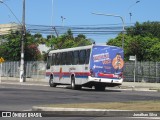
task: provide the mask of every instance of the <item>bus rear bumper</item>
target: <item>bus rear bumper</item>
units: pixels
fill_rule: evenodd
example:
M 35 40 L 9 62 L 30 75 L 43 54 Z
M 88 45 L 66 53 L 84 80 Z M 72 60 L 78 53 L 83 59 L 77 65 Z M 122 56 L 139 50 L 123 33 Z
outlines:
M 104 78 L 99 78 L 91 77 L 89 76 L 88 82 L 82 86 L 87 86 L 85 87 L 90 86 L 88 87 L 98 85 L 102 85 L 108 87 L 106 86 L 111 87 L 118 86 L 122 84 L 123 80 L 122 78 L 118 79 L 114 79 Z

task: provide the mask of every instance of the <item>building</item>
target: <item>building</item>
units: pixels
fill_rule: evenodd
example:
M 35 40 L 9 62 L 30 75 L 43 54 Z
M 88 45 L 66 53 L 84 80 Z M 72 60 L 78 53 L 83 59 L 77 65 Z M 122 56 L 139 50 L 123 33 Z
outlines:
M 41 53 L 41 54 L 46 53 L 49 51 L 50 47 L 48 47 L 44 44 L 39 44 L 38 48 Z
M 21 25 L 20 25 L 16 23 L 10 23 L 8 24 L 0 24 L 0 35 L 6 35 L 11 33 L 11 30 L 13 32 L 22 30 L 21 27 L 22 29 Z

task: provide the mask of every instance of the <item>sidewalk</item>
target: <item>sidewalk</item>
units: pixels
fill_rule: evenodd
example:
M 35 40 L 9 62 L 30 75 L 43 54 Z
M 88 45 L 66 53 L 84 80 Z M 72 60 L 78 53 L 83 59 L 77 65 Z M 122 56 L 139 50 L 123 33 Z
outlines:
M 160 90 L 160 83 L 148 83 L 138 82 L 140 83 L 136 82 L 135 83 L 133 82 L 123 82 L 121 86 L 121 89 L 129 89 L 137 91 L 155 91 L 159 92 Z
M 27 85 L 42 86 L 49 86 L 48 80 L 47 82 L 45 79 L 39 79 L 27 78 L 25 82 L 20 82 L 19 78 L 7 77 L 2 77 L 2 81 L 1 79 L 0 84 L 6 84 L 21 85 Z
M 140 83 L 136 82 L 135 83 L 133 82 L 123 82 L 119 89 L 122 90 L 143 91 L 160 91 L 160 83 L 148 83 L 138 82 Z M 1 79 L 0 84 L 8 84 L 23 85 L 27 85 L 42 86 L 49 86 L 49 84 L 47 80 L 43 79 L 39 79 L 27 78 L 25 82 L 19 82 L 19 78 L 15 78 L 11 77 L 10 78 L 2 77 L 2 81 Z

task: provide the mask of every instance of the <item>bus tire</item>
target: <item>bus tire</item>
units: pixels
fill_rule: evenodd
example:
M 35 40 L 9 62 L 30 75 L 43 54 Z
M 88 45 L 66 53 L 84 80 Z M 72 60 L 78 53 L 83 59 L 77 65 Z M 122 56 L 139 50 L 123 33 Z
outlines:
M 54 84 L 53 77 L 54 76 L 50 76 L 49 83 L 50 87 L 56 87 L 57 86 L 55 82 Z
M 98 91 L 105 91 L 105 86 L 95 86 L 95 90 Z
M 72 76 L 71 79 L 71 89 L 76 90 L 80 90 L 82 86 L 80 85 L 75 85 L 75 77 Z

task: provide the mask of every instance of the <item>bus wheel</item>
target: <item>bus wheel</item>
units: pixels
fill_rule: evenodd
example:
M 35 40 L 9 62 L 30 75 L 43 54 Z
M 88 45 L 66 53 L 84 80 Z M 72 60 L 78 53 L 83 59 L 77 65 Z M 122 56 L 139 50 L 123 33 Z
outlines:
M 50 87 L 56 87 L 56 85 L 53 80 L 53 76 L 51 76 L 49 82 Z
M 71 89 L 76 90 L 80 90 L 82 86 L 80 85 L 75 85 L 75 78 L 73 76 L 71 79 Z
M 105 86 L 95 86 L 95 90 L 98 91 L 105 91 Z

